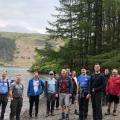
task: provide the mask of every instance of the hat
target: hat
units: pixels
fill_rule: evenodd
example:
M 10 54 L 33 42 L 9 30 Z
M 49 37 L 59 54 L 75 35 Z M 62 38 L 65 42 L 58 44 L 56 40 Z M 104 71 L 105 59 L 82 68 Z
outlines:
M 52 72 L 51 70 L 49 73 L 50 76 L 50 74 L 54 74 L 53 70 Z

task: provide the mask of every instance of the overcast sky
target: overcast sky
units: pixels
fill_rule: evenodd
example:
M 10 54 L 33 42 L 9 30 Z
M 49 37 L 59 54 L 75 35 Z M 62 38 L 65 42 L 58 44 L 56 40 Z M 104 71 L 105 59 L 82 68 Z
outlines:
M 0 31 L 15 32 L 32 32 L 45 33 L 45 29 L 48 24 L 47 21 L 52 21 L 53 19 L 54 18 L 50 15 L 52 14 L 56 13 L 55 12 L 54 6 L 58 6 L 59 4 L 58 0 L 0 0 Z

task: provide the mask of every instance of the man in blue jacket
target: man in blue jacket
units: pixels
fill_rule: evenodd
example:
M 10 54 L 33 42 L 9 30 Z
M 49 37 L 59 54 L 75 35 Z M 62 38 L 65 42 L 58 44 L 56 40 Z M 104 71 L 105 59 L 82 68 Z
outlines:
M 79 120 L 85 120 L 87 118 L 88 112 L 88 107 L 89 99 L 87 98 L 89 87 L 90 76 L 87 75 L 87 70 L 84 68 L 81 69 L 81 74 L 78 78 L 79 88 Z
M 39 98 L 39 97 L 43 92 L 44 88 L 44 84 L 42 80 L 39 79 L 39 74 L 36 70 L 36 72 L 34 72 L 34 78 L 30 80 L 29 81 L 27 93 L 27 95 L 29 98 L 30 107 L 29 108 L 29 116 L 32 117 L 32 113 L 34 102 L 35 104 L 35 117 L 37 117 L 38 113 Z
M 6 107 L 8 102 L 9 88 L 9 83 L 7 77 L 7 73 L 8 72 L 4 71 L 2 73 L 2 78 L 0 80 L 0 99 L 1 113 L 0 120 L 4 120 L 4 116 Z

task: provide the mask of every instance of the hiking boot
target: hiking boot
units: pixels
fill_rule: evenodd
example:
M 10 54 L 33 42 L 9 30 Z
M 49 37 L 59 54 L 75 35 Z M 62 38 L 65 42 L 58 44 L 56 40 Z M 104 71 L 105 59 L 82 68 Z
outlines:
M 69 120 L 69 114 L 66 114 L 66 120 Z
M 117 116 L 116 111 L 117 110 L 113 110 L 113 116 Z
M 63 111 L 61 118 L 58 120 L 64 120 L 65 118 L 65 113 Z
M 49 112 L 47 112 L 46 115 L 47 118 L 49 116 Z
M 74 114 L 76 115 L 80 115 L 79 114 L 75 108 Z
M 108 108 L 107 113 L 104 114 L 106 115 L 110 115 L 110 108 L 109 110 Z
M 38 116 L 37 112 L 35 115 L 36 119 Z
M 0 120 L 4 120 L 4 118 L 0 117 Z
M 55 116 L 54 112 L 51 112 L 51 116 Z

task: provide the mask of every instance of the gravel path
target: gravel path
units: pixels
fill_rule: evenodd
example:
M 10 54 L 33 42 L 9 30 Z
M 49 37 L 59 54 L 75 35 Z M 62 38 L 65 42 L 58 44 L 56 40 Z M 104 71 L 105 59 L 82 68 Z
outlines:
M 31 119 L 30 119 L 28 115 L 28 111 L 25 111 L 23 115 L 22 116 L 21 120 L 55 120 L 59 120 L 61 113 L 60 115 L 60 110 L 55 110 L 55 116 L 53 116 L 45 117 L 46 113 L 46 108 L 45 99 L 44 98 L 40 100 L 39 111 L 39 113 L 38 118 L 34 118 L 34 117 Z M 120 106 L 119 104 L 117 113 L 118 115 L 114 117 L 115 116 L 110 115 L 108 116 L 104 116 L 104 119 L 102 120 L 120 120 Z M 71 106 L 70 115 L 70 120 L 78 120 L 78 116 L 74 114 L 74 110 L 73 106 Z M 93 120 L 92 117 L 92 112 L 91 105 L 90 103 L 89 108 L 88 119 L 86 120 Z M 103 107 L 103 115 L 105 113 L 107 108 L 105 107 Z

